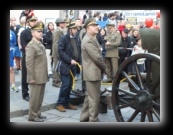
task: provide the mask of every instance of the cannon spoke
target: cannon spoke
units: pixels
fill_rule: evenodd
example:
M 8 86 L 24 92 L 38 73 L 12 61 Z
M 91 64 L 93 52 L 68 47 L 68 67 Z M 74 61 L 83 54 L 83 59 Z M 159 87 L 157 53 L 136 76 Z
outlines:
M 158 120 L 160 121 L 160 116 L 154 108 L 151 108 L 151 111 Z
M 125 108 L 130 107 L 134 108 L 134 104 L 137 103 L 135 101 L 131 101 L 129 102 L 123 99 L 120 99 L 121 105 L 116 107 L 116 110 Z M 122 104 L 123 103 L 125 104 Z
M 136 109 L 130 118 L 129 118 L 127 122 L 132 122 L 136 117 L 139 113 L 140 112 L 138 108 L 137 111 Z
M 160 104 L 155 102 L 156 101 L 152 101 L 153 106 L 156 108 L 160 109 Z
M 134 62 L 134 66 L 136 71 L 136 73 L 140 87 L 143 91 L 144 88 L 142 81 L 141 76 L 141 75 L 138 68 L 137 63 L 138 62 Z
M 148 119 L 149 122 L 153 122 L 153 118 L 152 114 L 148 109 L 146 112 Z
M 140 122 L 144 122 L 145 120 L 146 115 L 145 111 L 142 111 L 141 113 L 141 117 Z
M 160 98 L 160 95 L 157 94 L 153 95 L 151 94 L 152 101 L 153 100 Z
M 122 71 L 122 74 L 126 77 L 128 81 L 133 87 L 136 91 L 139 91 L 140 89 L 136 83 L 128 76 L 126 72 Z
M 135 97 L 137 94 L 133 92 L 128 91 L 123 89 L 117 88 L 116 90 L 120 91 L 121 92 L 130 96 Z

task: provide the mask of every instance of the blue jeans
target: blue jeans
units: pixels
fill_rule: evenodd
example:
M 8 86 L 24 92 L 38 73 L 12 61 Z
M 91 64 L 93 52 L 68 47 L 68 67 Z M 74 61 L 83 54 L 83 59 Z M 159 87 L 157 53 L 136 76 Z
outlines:
M 65 75 L 61 74 L 61 77 L 62 85 L 60 89 L 59 97 L 57 101 L 57 105 L 61 105 L 66 106 L 70 103 L 69 98 L 70 100 L 70 95 L 72 87 L 72 79 L 71 74 Z

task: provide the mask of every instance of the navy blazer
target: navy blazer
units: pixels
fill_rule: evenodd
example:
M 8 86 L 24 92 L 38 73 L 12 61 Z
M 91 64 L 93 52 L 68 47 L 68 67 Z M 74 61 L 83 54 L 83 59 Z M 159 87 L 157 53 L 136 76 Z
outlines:
M 61 37 L 58 42 L 58 52 L 60 60 L 59 61 L 59 71 L 60 73 L 65 75 L 69 74 L 71 68 L 71 70 L 75 70 L 73 69 L 76 67 L 71 65 L 71 60 L 74 59 L 73 56 L 74 54 L 72 46 L 70 42 L 70 36 L 68 32 L 67 34 Z M 81 50 L 77 37 L 74 37 L 74 39 L 75 39 L 78 51 L 78 58 L 77 62 L 81 63 Z

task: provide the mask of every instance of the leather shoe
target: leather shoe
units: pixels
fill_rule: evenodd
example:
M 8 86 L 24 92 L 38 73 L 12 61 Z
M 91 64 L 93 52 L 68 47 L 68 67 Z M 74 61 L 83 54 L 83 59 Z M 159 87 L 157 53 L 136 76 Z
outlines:
M 23 100 L 29 101 L 29 97 L 26 97 L 22 99 L 25 99 Z
M 66 112 L 66 109 L 63 107 L 65 106 L 59 105 L 55 107 L 57 108 L 56 109 L 62 112 Z
M 39 116 L 40 119 L 46 119 L 48 117 L 44 116 Z
M 65 107 L 68 109 L 77 110 L 77 107 L 75 105 L 69 104 L 69 105 Z
M 39 122 L 44 122 L 44 120 L 39 118 L 35 118 L 33 119 L 28 119 L 28 121 Z
M 61 83 L 61 82 L 55 84 L 54 82 L 52 85 L 52 86 L 60 88 L 62 84 Z

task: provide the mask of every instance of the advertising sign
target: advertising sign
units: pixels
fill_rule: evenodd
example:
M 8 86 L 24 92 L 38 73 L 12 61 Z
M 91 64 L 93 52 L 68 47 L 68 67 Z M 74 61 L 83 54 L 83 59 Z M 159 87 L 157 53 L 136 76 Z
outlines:
M 136 17 L 137 19 L 137 21 L 140 22 L 144 22 L 146 18 L 152 18 L 154 22 L 155 20 L 156 22 L 156 18 L 157 14 L 156 16 L 156 11 L 152 10 L 150 11 L 146 10 L 148 11 L 142 10 L 134 10 L 132 11 L 128 11 L 124 12 L 125 19 L 127 20 L 128 18 L 128 21 L 133 20 L 131 21 L 135 20 Z

